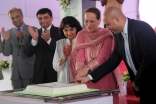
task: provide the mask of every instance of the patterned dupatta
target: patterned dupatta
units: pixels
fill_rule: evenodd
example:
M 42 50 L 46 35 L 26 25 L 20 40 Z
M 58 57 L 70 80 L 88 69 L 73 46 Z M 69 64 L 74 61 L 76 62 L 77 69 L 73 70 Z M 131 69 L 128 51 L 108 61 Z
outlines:
M 76 36 L 76 40 L 70 56 L 70 66 L 72 71 L 72 75 L 75 76 L 77 75 L 75 75 L 76 73 L 76 69 L 78 69 L 84 67 L 86 63 L 85 63 L 81 62 L 78 62 L 78 65 L 76 65 L 76 58 L 77 50 L 80 49 L 85 49 L 85 55 L 87 55 L 87 57 L 86 61 L 87 63 L 91 61 L 92 61 L 92 59 L 96 57 L 98 54 L 102 46 L 102 41 L 105 41 L 103 40 L 109 37 L 113 37 L 112 33 L 106 29 L 100 28 L 98 28 L 94 33 L 90 33 L 86 30 L 85 29 L 79 32 L 77 36 L 79 35 L 83 35 L 84 36 L 80 36 L 77 38 Z M 114 42 L 111 48 L 112 52 L 114 47 L 114 46 Z M 96 66 L 98 66 L 100 65 L 96 62 L 95 61 Z M 94 47 L 94 50 L 90 50 L 93 49 L 90 47 Z M 84 42 L 80 42 L 83 40 L 84 40 Z M 89 54 L 90 52 L 90 56 Z M 76 68 L 77 67 L 79 68 Z

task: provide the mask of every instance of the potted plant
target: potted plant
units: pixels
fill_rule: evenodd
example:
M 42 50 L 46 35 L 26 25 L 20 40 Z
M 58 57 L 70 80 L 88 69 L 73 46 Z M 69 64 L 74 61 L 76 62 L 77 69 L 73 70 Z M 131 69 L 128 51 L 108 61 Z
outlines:
M 62 6 L 62 10 L 66 10 L 67 8 L 70 4 L 71 0 L 60 0 L 60 5 Z
M 1 60 L 0 61 L 0 69 L 2 70 L 6 70 L 4 69 L 9 68 L 9 64 L 10 64 L 8 60 L 4 59 L 3 59 Z
M 126 72 L 123 72 L 122 79 L 125 83 L 127 81 L 131 79 L 130 78 L 128 71 L 124 71 Z
M 127 81 L 131 79 L 130 78 L 128 71 L 125 71 L 122 76 L 123 84 L 123 86 L 124 94 L 127 95 Z

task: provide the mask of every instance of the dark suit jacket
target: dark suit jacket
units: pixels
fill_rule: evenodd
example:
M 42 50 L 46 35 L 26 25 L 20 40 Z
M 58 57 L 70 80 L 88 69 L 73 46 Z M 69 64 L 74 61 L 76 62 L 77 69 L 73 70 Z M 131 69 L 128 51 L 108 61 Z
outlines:
M 36 84 L 43 83 L 44 75 L 44 73 L 45 71 L 48 78 L 49 80 L 50 78 L 50 82 L 54 82 L 57 81 L 57 73 L 53 68 L 52 64 L 53 62 L 53 58 L 56 46 L 56 41 L 60 38 L 58 34 L 58 28 L 52 25 L 50 30 L 51 36 L 51 42 L 49 46 L 46 41 L 43 40 L 43 38 L 41 38 L 42 29 L 41 27 L 38 31 L 39 35 L 38 42 L 36 46 L 32 46 L 31 41 L 25 49 L 26 50 L 25 52 L 28 56 L 34 54 L 35 54 L 35 64 L 34 68 L 33 83 Z M 28 51 L 27 48 L 30 48 L 31 46 L 31 50 Z
M 110 58 L 104 63 L 91 73 L 91 75 L 93 78 L 93 82 L 96 82 L 104 76 L 115 69 L 120 63 L 122 59 L 124 61 L 129 72 L 131 81 L 134 81 L 135 84 L 140 87 L 149 86 L 154 86 L 150 84 L 153 83 L 155 78 L 156 66 L 156 35 L 152 27 L 146 23 L 145 22 L 131 19 L 128 19 L 128 36 L 130 52 L 134 65 L 137 71 L 136 77 L 133 73 L 131 69 L 128 65 L 126 59 L 124 45 L 124 40 L 122 35 L 121 34 L 116 34 L 115 39 L 115 48 Z

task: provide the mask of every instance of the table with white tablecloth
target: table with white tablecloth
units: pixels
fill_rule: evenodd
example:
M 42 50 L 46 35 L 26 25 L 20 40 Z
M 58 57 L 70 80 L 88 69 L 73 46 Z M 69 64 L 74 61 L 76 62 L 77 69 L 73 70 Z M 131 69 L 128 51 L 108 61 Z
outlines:
M 78 99 L 73 100 L 65 101 L 62 103 L 63 102 L 58 102 L 50 101 L 44 102 L 44 100 L 36 99 L 24 98 L 20 97 L 4 96 L 0 96 L 0 104 L 113 104 L 113 96 L 109 95 L 111 96 L 101 96 L 93 97 Z

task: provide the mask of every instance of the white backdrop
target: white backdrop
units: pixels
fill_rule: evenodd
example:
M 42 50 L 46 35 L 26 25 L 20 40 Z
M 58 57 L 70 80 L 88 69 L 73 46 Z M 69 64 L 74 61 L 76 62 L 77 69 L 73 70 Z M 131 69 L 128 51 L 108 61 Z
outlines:
M 140 11 L 140 19 L 149 23 L 153 28 L 156 27 L 156 0 L 150 0 L 148 3 L 147 0 L 140 0 L 139 13 Z

